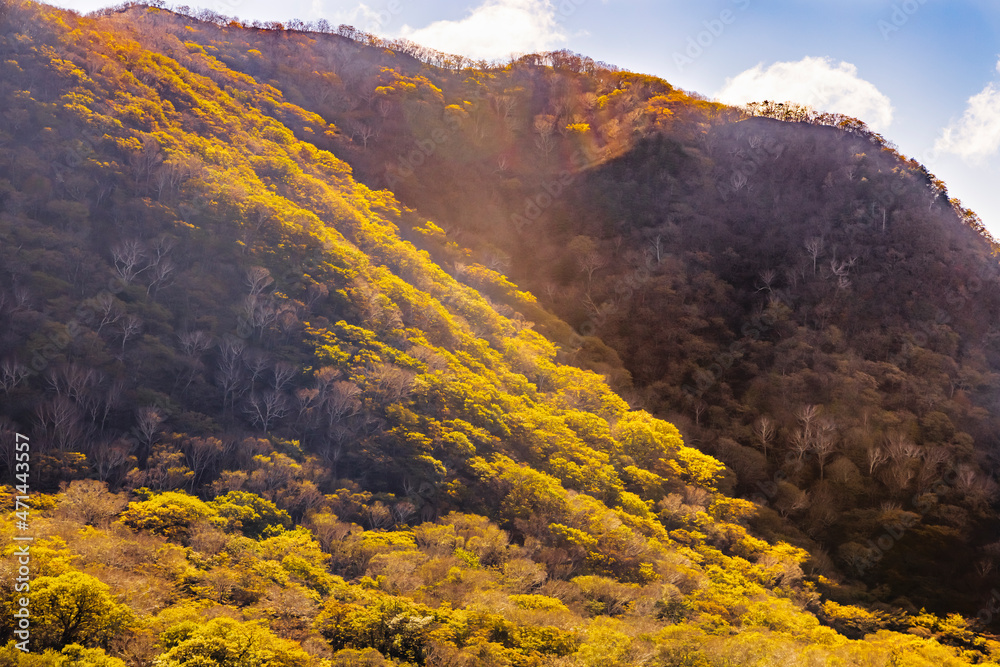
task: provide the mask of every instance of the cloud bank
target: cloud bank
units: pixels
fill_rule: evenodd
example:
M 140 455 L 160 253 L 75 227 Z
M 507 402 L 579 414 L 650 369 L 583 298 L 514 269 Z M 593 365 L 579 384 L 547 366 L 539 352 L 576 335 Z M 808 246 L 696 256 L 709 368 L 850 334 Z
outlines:
M 760 64 L 726 80 L 725 85 L 715 96 L 719 101 L 731 104 L 742 104 L 754 101 L 790 101 L 810 106 L 819 111 L 842 113 L 862 120 L 875 130 L 881 132 L 891 125 L 894 111 L 889 98 L 878 90 L 874 84 L 859 77 L 856 66 L 846 62 L 835 63 L 830 57 L 806 57 L 797 62 L 778 62 L 766 68 Z
M 991 81 L 983 90 L 969 98 L 963 116 L 945 127 L 935 145 L 936 150 L 957 155 L 970 163 L 981 164 L 1000 151 L 1000 89 Z M 1000 61 L 996 69 L 1000 73 Z
M 459 54 L 478 59 L 502 58 L 512 53 L 545 51 L 559 48 L 566 43 L 567 37 L 559 25 L 555 6 L 547 0 L 487 0 L 460 20 L 441 20 L 419 29 L 404 25 L 398 35 L 417 43 L 443 52 Z

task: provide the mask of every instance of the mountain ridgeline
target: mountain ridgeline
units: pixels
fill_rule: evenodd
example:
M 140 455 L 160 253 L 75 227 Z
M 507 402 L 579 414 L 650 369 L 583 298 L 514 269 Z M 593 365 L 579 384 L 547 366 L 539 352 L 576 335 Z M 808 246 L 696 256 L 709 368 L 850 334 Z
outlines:
M 0 3 L 0 469 L 5 487 L 0 570 L 12 582 L 18 570 L 14 495 L 31 497 L 30 654 L 13 624 L 0 623 L 0 665 L 124 666 L 681 666 L 791 664 L 924 665 L 995 664 L 998 604 L 997 419 L 990 411 L 1000 397 L 1000 278 L 992 238 L 941 182 L 855 119 L 769 102 L 738 110 L 571 53 L 531 54 L 503 64 L 476 62 L 326 24 L 248 25 L 213 12 L 130 4 L 86 16 L 20 0 Z M 0 599 L 4 619 L 16 618 L 23 594 L 7 588 Z M 14 442 L 30 441 L 30 475 L 20 477 Z

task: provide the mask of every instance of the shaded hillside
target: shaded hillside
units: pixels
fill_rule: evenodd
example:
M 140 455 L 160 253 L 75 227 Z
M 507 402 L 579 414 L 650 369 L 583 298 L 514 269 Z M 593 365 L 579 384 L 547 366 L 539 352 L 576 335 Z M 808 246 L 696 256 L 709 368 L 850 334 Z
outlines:
M 0 392 L 3 474 L 30 497 L 32 656 L 8 643 L 0 662 L 16 665 L 610 665 L 747 664 L 786 659 L 861 664 L 988 664 L 997 649 L 978 619 L 885 604 L 791 542 L 803 539 L 733 492 L 742 483 L 717 460 L 685 443 L 674 425 L 629 406 L 599 374 L 564 363 L 570 359 L 605 371 L 620 388 L 630 384 L 615 354 L 595 338 L 582 338 L 501 273 L 504 234 L 497 230 L 492 247 L 467 232 L 492 268 L 388 192 L 358 183 L 349 163 L 376 135 L 346 127 L 366 120 L 334 78 L 378 68 L 357 57 L 402 58 L 337 36 L 219 26 L 140 7 L 87 19 L 25 1 L 5 6 L 0 18 Z M 596 163 L 586 174 L 568 173 L 551 216 L 583 195 L 575 189 L 646 145 L 641 135 L 674 117 L 722 121 L 732 112 L 674 93 L 660 81 L 606 70 L 565 75 L 600 91 L 600 76 L 619 81 L 592 121 L 632 120 L 621 140 L 595 139 L 587 116 L 553 136 L 552 161 Z M 407 123 L 456 113 L 437 84 L 377 70 L 400 93 Z M 542 254 L 571 234 L 569 247 L 592 259 L 587 277 L 571 286 L 601 300 L 604 239 L 565 228 L 537 247 Z M 490 92 L 464 110 L 484 141 L 516 108 Z M 277 63 L 331 82 L 330 110 L 311 106 L 292 76 L 271 75 Z M 482 72 L 442 72 L 413 60 L 405 66 L 447 78 L 534 77 L 551 71 L 533 63 Z M 15 513 L 2 524 L 4 576 L 15 574 Z M 31 442 L 31 474 L 19 480 L 12 444 L 19 432 Z M 308 60 L 341 52 L 341 74 Z M 0 603 L 7 619 L 21 603 L 9 588 Z M 278 47 L 299 49 L 303 63 L 266 51 Z M 346 103 L 342 122 L 323 115 Z M 643 111 L 629 111 L 625 100 L 643 100 Z M 5 623 L 0 641 L 16 638 Z

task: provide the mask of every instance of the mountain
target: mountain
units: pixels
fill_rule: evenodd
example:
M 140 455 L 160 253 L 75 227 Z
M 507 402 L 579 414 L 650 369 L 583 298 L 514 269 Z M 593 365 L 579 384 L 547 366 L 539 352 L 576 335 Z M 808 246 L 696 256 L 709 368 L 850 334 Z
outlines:
M 743 111 L 708 102 L 663 82 L 566 53 L 528 55 L 512 63 L 476 63 L 326 25 L 245 25 L 219 14 L 128 4 L 87 18 L 28 1 L 0 4 L 0 441 L 6 482 L 3 574 L 28 586 L 3 593 L 3 617 L 31 622 L 0 626 L 0 662 L 13 665 L 715 665 L 782 661 L 857 664 L 990 664 L 999 646 L 989 631 L 995 607 L 990 593 L 996 523 L 992 458 L 996 268 L 991 241 L 933 177 L 855 121 L 771 105 Z M 18 571 L 25 535 L 32 536 L 28 581 Z

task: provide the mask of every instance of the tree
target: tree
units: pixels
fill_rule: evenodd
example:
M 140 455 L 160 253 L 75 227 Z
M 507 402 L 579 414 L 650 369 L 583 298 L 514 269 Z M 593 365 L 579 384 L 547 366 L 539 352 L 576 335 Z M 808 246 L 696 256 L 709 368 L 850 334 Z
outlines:
M 122 347 L 121 354 L 124 358 L 125 347 L 128 340 L 138 334 L 142 328 L 142 320 L 138 317 L 131 315 L 126 315 L 121 320 L 119 324 L 119 334 L 122 339 Z
M 266 288 L 274 282 L 270 274 L 269 270 L 264 267 L 255 266 L 250 268 L 246 271 L 244 279 L 246 285 L 249 289 L 249 295 L 255 297 L 263 293 Z
M 823 242 L 821 237 L 812 237 L 805 242 L 804 246 L 813 263 L 813 270 L 815 275 L 817 260 L 823 249 Z
M 607 265 L 607 259 L 601 252 L 599 247 L 594 239 L 586 236 L 577 236 L 569 243 L 568 250 L 573 253 L 580 268 L 587 276 L 588 292 L 592 283 L 593 273 Z
M 367 150 L 369 141 L 374 137 L 377 137 L 379 133 L 377 128 L 367 123 L 358 121 L 350 125 L 354 136 L 358 136 L 361 138 L 363 148 Z
M 378 594 L 365 605 L 343 603 L 332 596 L 316 620 L 315 627 L 327 640 L 335 651 L 350 648 L 357 649 L 374 648 L 386 656 L 422 665 L 429 636 L 434 626 L 434 616 L 431 609 L 404 599 Z
M 108 585 L 89 575 L 75 570 L 55 577 L 47 576 L 40 577 L 32 582 L 31 602 L 33 615 L 32 640 L 40 647 L 61 647 L 75 643 L 91 646 L 107 647 L 111 641 L 135 626 L 136 620 L 129 608 L 117 602 Z
M 805 454 L 811 450 L 812 446 L 812 440 L 806 433 L 804 429 L 797 429 L 792 435 L 790 439 L 791 447 L 796 456 L 796 461 L 801 461 Z
M 36 421 L 43 433 L 45 441 L 60 451 L 66 451 L 70 449 L 71 445 L 80 443 L 86 431 L 80 410 L 73 401 L 64 396 L 56 396 L 38 406 L 35 411 Z
M 5 359 L 0 365 L 0 390 L 6 393 L 13 389 L 32 373 L 27 366 L 14 359 Z
M 127 501 L 124 494 L 114 494 L 109 492 L 107 484 L 93 480 L 75 480 L 67 485 L 64 481 L 60 486 L 61 492 L 59 510 L 69 518 L 82 525 L 90 525 L 104 527 L 126 507 Z
M 220 350 L 220 356 L 216 379 L 223 392 L 223 409 L 225 410 L 226 404 L 234 404 L 238 386 L 243 385 L 244 367 L 242 359 L 246 346 L 242 340 L 231 338 L 226 338 L 219 344 Z
M 268 433 L 273 424 L 287 414 L 287 401 L 284 395 L 277 391 L 268 389 L 261 392 L 252 393 L 247 400 L 245 411 L 253 424 Z
M 93 447 L 88 458 L 99 480 L 106 483 L 115 484 L 119 483 L 129 467 L 137 462 L 136 457 L 131 455 L 134 447 L 134 440 L 120 438 L 110 443 L 99 443 Z
M 758 441 L 766 458 L 769 444 L 776 434 L 776 424 L 770 417 L 763 415 L 756 420 L 753 429 Z
M 889 460 L 888 452 L 882 447 L 875 444 L 868 445 L 866 452 L 866 457 L 869 469 L 869 474 L 872 476 L 877 468 Z
M 803 433 L 807 439 L 811 439 L 814 434 L 813 425 L 817 418 L 820 411 L 818 405 L 808 404 L 801 407 L 796 413 L 796 415 L 802 427 Z
M 272 369 L 273 380 L 271 385 L 275 391 L 282 391 L 295 376 L 300 371 L 294 364 L 283 361 L 278 361 Z
M 98 336 L 105 326 L 109 326 L 118 322 L 124 314 L 124 310 L 118 304 L 118 302 L 114 296 L 107 292 L 103 292 L 94 299 L 95 310 L 100 318 L 97 329 Z
M 223 456 L 224 448 L 222 441 L 214 437 L 192 437 L 184 440 L 181 446 L 189 465 L 195 476 L 195 485 L 214 475 L 215 466 Z
M 183 379 L 184 385 L 183 389 L 187 389 L 196 376 L 204 367 L 200 356 L 212 346 L 212 338 L 207 332 L 201 331 L 184 332 L 179 337 L 180 348 L 184 355 L 184 360 L 187 366 L 186 380 L 184 380 L 184 372 L 179 373 L 177 381 L 178 386 Z
M 833 453 L 836 449 L 837 444 L 836 435 L 834 431 L 834 426 L 832 422 L 824 420 L 820 424 L 814 437 L 812 444 L 812 448 L 817 457 L 819 466 L 820 480 L 824 479 L 824 471 L 827 460 Z
M 254 539 L 269 536 L 291 528 L 292 524 L 291 516 L 285 511 L 280 509 L 272 502 L 254 494 L 245 491 L 233 490 L 216 499 L 209 504 L 223 518 L 227 520 L 227 529 L 240 531 L 245 535 Z
M 154 301 L 159 290 L 168 284 L 175 271 L 176 267 L 170 258 L 163 257 L 150 267 L 151 271 L 149 278 L 149 284 L 146 291 L 147 295 L 151 295 Z
M 168 629 L 164 634 L 164 646 L 167 650 L 156 662 L 161 667 L 233 667 L 265 665 L 269 667 L 307 667 L 315 662 L 294 642 L 276 636 L 265 626 L 257 622 L 242 622 L 221 615 L 203 623 L 187 621 Z
M 146 255 L 146 251 L 141 242 L 136 239 L 131 239 L 114 244 L 111 249 L 115 269 L 121 279 L 127 284 L 131 284 L 135 277 L 144 270 L 138 267 Z
M 180 491 L 167 491 L 155 495 L 147 500 L 132 502 L 122 514 L 120 519 L 121 523 L 134 530 L 143 530 L 162 535 L 170 539 L 184 541 L 189 537 L 191 528 L 200 520 L 217 517 L 217 511 L 196 497 Z

